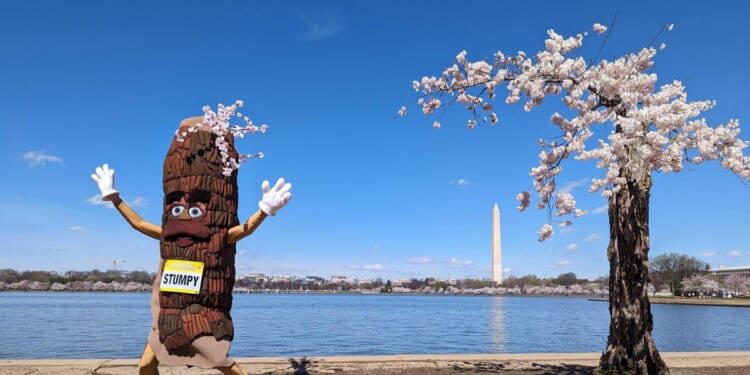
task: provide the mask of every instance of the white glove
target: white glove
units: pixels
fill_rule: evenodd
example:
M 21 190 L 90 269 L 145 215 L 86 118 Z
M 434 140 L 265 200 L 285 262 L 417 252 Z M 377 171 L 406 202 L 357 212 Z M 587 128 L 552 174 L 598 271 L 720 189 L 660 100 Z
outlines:
M 285 183 L 284 178 L 279 178 L 273 188 L 270 188 L 270 183 L 266 179 L 262 184 L 262 193 L 263 191 L 262 200 L 257 204 L 263 212 L 270 216 L 274 216 L 276 212 L 288 203 L 291 198 L 290 188 L 293 186 L 289 183 Z
M 120 193 L 114 189 L 114 175 L 115 171 L 109 168 L 108 164 L 103 164 L 103 166 L 96 168 L 96 173 L 91 175 L 91 177 L 97 185 L 100 190 L 102 196 L 102 200 L 107 201 L 111 200 Z

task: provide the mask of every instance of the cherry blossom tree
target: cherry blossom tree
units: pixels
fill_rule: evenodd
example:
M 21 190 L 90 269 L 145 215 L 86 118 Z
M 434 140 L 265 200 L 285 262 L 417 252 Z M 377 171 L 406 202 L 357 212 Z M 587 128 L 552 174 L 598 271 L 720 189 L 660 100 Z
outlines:
M 554 211 L 561 225 L 571 225 L 565 217 L 586 215 L 586 211 L 579 209 L 572 193 L 557 190 L 555 182 L 567 160 L 595 161 L 603 174 L 590 182 L 589 193 L 600 192 L 608 201 L 610 236 L 607 253 L 610 264 L 609 305 L 611 320 L 607 346 L 600 360 L 599 370 L 605 372 L 645 374 L 668 374 L 669 370 L 660 356 L 652 338 L 653 321 L 648 299 L 649 201 L 653 172 L 680 172 L 686 163 L 698 164 L 714 159 L 744 180 L 750 180 L 750 158 L 742 153 L 748 142 L 739 139 L 739 122 L 734 120 L 712 127 L 699 115 L 715 105 L 714 100 L 688 101 L 684 85 L 677 80 L 657 86 L 657 76 L 652 70 L 657 49 L 650 46 L 610 61 L 606 60 L 587 62 L 580 50 L 587 33 L 566 38 L 550 29 L 543 50 L 531 56 L 521 51 L 511 56 L 497 51 L 491 61 L 469 61 L 466 50 L 459 53 L 454 64 L 437 76 L 426 76 L 412 84 L 418 95 L 417 102 L 426 116 L 449 104 L 464 106 L 470 113 L 466 125 L 470 129 L 481 124 L 498 124 L 499 118 L 492 103 L 503 85 L 507 88 L 506 104 L 522 103 L 526 112 L 538 108 L 547 97 L 558 96 L 567 109 L 565 114 L 554 112 L 550 122 L 560 130 L 560 138 L 540 141 L 539 164 L 529 171 L 536 195 L 536 208 Z M 519 210 L 523 211 L 531 204 L 532 193 L 525 191 L 518 194 Z M 548 220 L 539 231 L 539 241 L 547 240 L 553 233 L 552 221 Z M 607 27 L 595 23 L 593 29 L 597 34 L 607 33 Z M 405 115 L 408 109 L 402 106 L 398 114 Z M 435 120 L 432 127 L 439 128 L 442 124 Z M 665 30 L 672 30 L 672 25 L 666 25 Z
M 703 274 L 695 274 L 687 278 L 682 281 L 681 284 L 684 290 L 687 291 L 699 292 L 703 296 L 710 294 L 710 293 L 720 291 L 720 287 L 719 282 L 715 280 L 711 277 L 707 275 Z
M 746 276 L 739 274 L 730 274 L 724 278 L 723 284 L 728 290 L 732 292 L 736 295 L 740 293 L 746 293 L 750 287 L 750 279 Z
M 685 292 L 694 292 L 699 291 L 702 281 L 699 275 L 693 275 L 684 279 L 680 283 L 683 290 L 683 297 L 685 294 Z

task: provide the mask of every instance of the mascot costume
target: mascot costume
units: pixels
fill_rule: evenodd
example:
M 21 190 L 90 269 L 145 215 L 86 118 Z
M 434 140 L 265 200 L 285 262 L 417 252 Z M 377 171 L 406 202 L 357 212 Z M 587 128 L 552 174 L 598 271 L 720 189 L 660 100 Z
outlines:
M 234 137 L 227 127 L 218 127 L 204 107 L 205 116 L 183 120 L 166 155 L 163 171 L 163 211 L 161 227 L 145 221 L 121 199 L 114 185 L 114 170 L 105 164 L 97 168 L 92 177 L 100 189 L 103 200 L 110 201 L 130 225 L 141 233 L 160 241 L 160 265 L 153 285 L 151 302 L 152 322 L 150 333 L 139 366 L 139 374 L 158 374 L 158 365 L 214 368 L 225 374 L 246 374 L 228 355 L 234 329 L 230 313 L 235 275 L 236 242 L 252 233 L 267 216 L 272 216 L 291 199 L 291 185 L 280 178 L 272 188 L 267 180 L 262 183 L 262 199 L 258 202 L 259 209 L 242 225 L 238 218 L 237 162 L 239 155 L 234 146 Z

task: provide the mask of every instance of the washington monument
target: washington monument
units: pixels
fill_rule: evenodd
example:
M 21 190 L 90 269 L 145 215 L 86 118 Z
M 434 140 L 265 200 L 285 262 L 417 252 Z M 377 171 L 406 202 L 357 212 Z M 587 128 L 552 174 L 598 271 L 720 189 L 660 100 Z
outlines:
M 495 203 L 493 210 L 492 233 L 492 281 L 497 285 L 502 285 L 503 281 L 502 274 L 502 258 L 501 243 L 500 220 L 500 211 L 498 205 Z

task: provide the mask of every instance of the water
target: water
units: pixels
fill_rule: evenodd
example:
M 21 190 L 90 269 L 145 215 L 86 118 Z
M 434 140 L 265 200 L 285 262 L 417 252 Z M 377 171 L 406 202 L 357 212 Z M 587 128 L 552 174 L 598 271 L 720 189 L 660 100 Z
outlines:
M 390 295 L 261 295 L 240 294 L 235 296 L 232 313 L 236 331 L 230 355 L 237 357 L 349 355 L 566 352 L 601 352 L 605 347 L 609 321 L 606 303 L 588 301 L 584 298 Z M 149 293 L 26 293 L 0 292 L 0 338 L 5 345 L 0 345 L 0 358 L 137 358 L 141 354 L 150 325 Z M 657 346 L 661 351 L 721 351 L 750 350 L 750 308 L 665 305 L 652 305 L 655 323 L 654 335 Z

